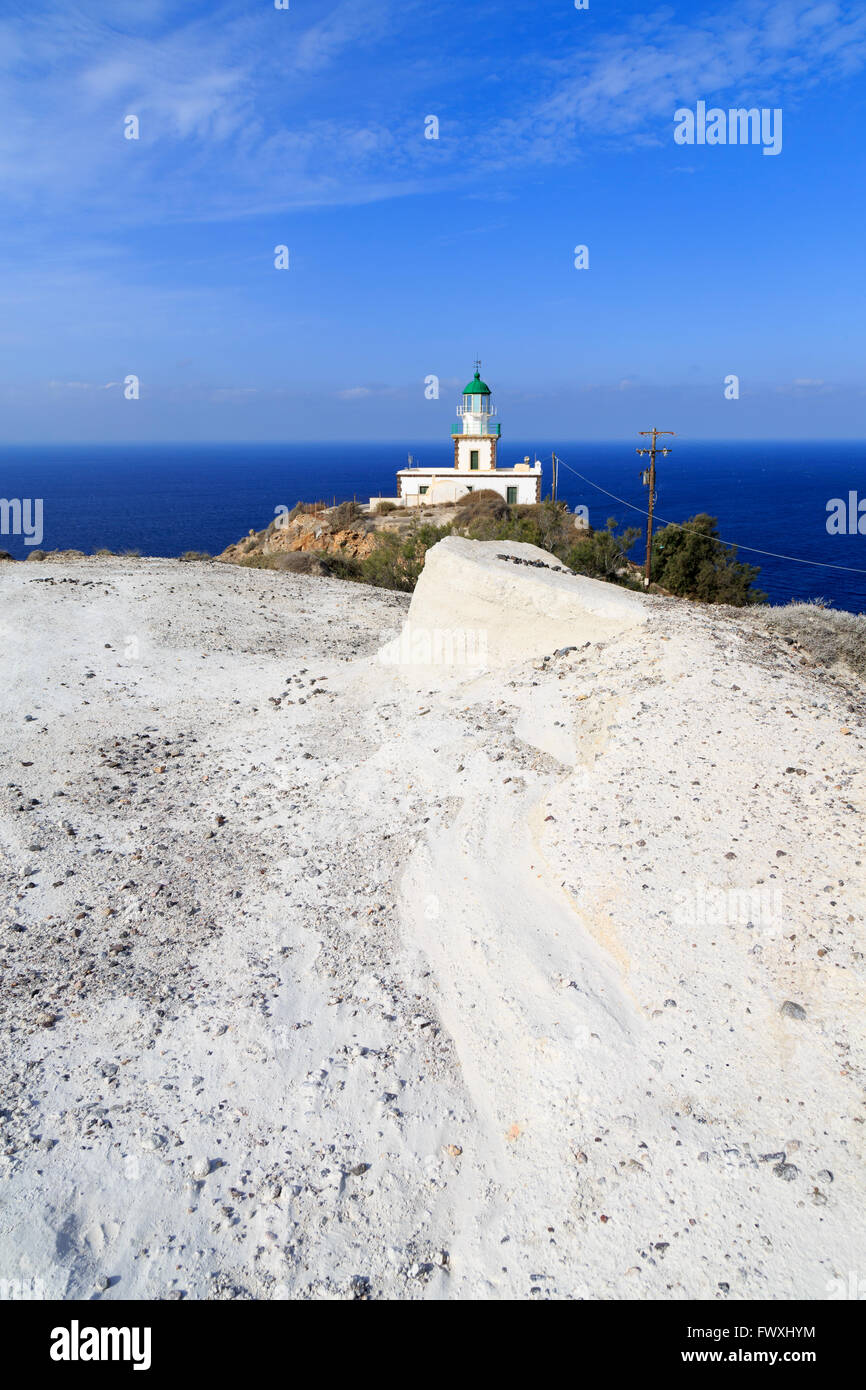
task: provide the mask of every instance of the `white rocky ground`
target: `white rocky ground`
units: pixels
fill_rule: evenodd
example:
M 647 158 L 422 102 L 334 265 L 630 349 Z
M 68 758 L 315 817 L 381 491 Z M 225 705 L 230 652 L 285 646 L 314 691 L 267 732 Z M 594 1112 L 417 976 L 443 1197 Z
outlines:
M 530 547 L 449 541 L 432 553 L 412 606 L 416 638 L 432 626 L 484 630 L 486 667 L 408 666 L 419 645 L 381 647 L 406 619 L 407 598 L 333 580 L 172 561 L 103 560 L 0 566 L 5 787 L 0 790 L 2 1041 L 0 1279 L 40 1281 L 47 1296 L 121 1298 L 822 1298 L 866 1263 L 864 1224 L 864 711 L 861 693 L 730 614 L 623 593 L 543 567 L 557 562 Z

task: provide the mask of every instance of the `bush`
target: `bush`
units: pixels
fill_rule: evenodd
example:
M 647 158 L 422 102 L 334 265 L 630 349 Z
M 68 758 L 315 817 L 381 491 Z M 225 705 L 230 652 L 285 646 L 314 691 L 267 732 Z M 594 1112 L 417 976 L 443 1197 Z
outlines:
M 272 555 L 266 555 L 259 551 L 241 557 L 240 559 L 236 561 L 239 567 L 265 569 L 270 569 L 274 568 L 274 561 L 276 557 Z
M 182 562 L 209 561 L 213 557 L 207 552 L 190 550 L 186 552 L 179 557 Z
M 567 548 L 574 540 L 573 517 L 567 510 L 566 504 L 547 501 L 537 504 L 509 505 L 498 494 L 485 491 L 470 495 L 469 502 L 464 505 L 454 528 L 471 539 L 486 540 L 509 540 L 533 544 L 563 559 Z M 480 499 L 476 507 L 472 506 L 472 498 Z
M 670 524 L 655 535 L 652 548 L 652 579 L 673 594 L 706 602 L 741 606 L 766 602 L 767 595 L 751 586 L 760 572 L 760 568 L 737 561 L 737 547 L 727 545 L 718 538 L 717 519 L 706 514 L 698 514 L 682 524 Z
M 555 502 L 548 498 L 540 503 L 516 509 L 518 519 L 531 520 L 536 526 L 539 537 L 538 545 L 562 558 L 568 548 L 573 544 L 575 533 L 573 514 L 569 512 L 564 502 Z
M 363 562 L 356 557 L 336 552 L 328 554 L 326 562 L 333 577 L 344 580 L 356 582 L 366 582 L 363 570 Z
M 289 513 L 284 524 L 299 515 L 316 515 L 327 510 L 327 504 L 321 501 L 308 503 L 306 502 L 298 501 Z M 286 514 L 284 512 L 281 516 L 275 519 L 278 524 Z
M 566 563 L 579 574 L 611 581 L 621 580 L 628 569 L 628 552 L 641 536 L 641 528 L 627 528 L 617 535 L 616 531 L 617 521 L 612 517 L 607 520 L 605 530 L 586 530 L 572 544 L 566 555 Z
M 266 557 L 270 562 L 267 567 L 277 571 L 297 574 L 320 575 L 327 575 L 331 573 L 330 564 L 322 557 L 314 553 L 298 551 L 289 551 Z
M 456 524 L 463 533 L 478 539 L 499 538 L 494 535 L 502 521 L 509 516 L 509 506 L 501 496 L 493 490 L 483 489 L 475 493 L 470 493 L 458 499 L 459 514 Z
M 356 501 L 345 501 L 332 509 L 328 518 L 328 522 L 332 530 L 346 529 L 362 515 L 362 509 Z
M 470 507 L 479 502 L 493 502 L 507 506 L 501 494 L 494 489 L 484 488 L 465 493 L 457 500 L 456 505 L 460 507 Z
M 375 549 L 360 562 L 360 576 L 363 582 L 380 587 L 410 592 L 414 589 L 422 569 L 427 550 L 452 531 L 450 526 L 439 527 L 427 523 L 414 526 L 407 536 L 401 536 L 394 532 L 385 531 L 376 533 Z
M 379 515 L 383 515 L 391 513 L 399 509 L 398 504 L 392 501 L 386 499 L 382 499 L 374 504 L 375 513 Z

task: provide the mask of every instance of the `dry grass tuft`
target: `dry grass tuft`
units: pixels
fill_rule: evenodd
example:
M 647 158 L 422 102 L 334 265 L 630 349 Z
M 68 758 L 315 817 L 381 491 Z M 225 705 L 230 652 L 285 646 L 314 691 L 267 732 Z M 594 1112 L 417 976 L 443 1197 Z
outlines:
M 781 607 L 772 607 L 753 612 L 755 619 L 767 630 L 794 643 L 816 663 L 827 668 L 842 664 L 861 679 L 866 678 L 866 615 L 827 608 L 816 601 L 809 603 L 794 603 Z

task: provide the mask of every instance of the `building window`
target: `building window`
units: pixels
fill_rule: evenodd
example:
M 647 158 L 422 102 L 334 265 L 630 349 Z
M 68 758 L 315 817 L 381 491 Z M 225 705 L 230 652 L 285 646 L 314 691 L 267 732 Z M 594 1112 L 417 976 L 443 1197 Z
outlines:
M 508 504 L 517 504 L 517 496 L 518 490 L 516 486 L 508 486 L 506 500 Z
M 476 470 L 479 469 L 479 450 L 472 450 L 470 453 L 470 469 Z
M 473 486 L 469 485 L 471 486 L 467 486 L 467 492 L 471 494 L 474 490 Z
M 419 487 L 419 491 L 421 495 L 428 493 L 428 486 L 424 485 Z

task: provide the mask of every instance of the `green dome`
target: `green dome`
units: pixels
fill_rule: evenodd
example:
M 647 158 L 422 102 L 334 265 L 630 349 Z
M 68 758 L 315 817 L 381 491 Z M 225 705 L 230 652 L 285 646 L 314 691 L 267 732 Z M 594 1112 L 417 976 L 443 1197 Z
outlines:
M 476 371 L 473 380 L 464 388 L 463 395 L 491 395 L 491 389 L 486 383 L 481 380 L 479 371 Z

